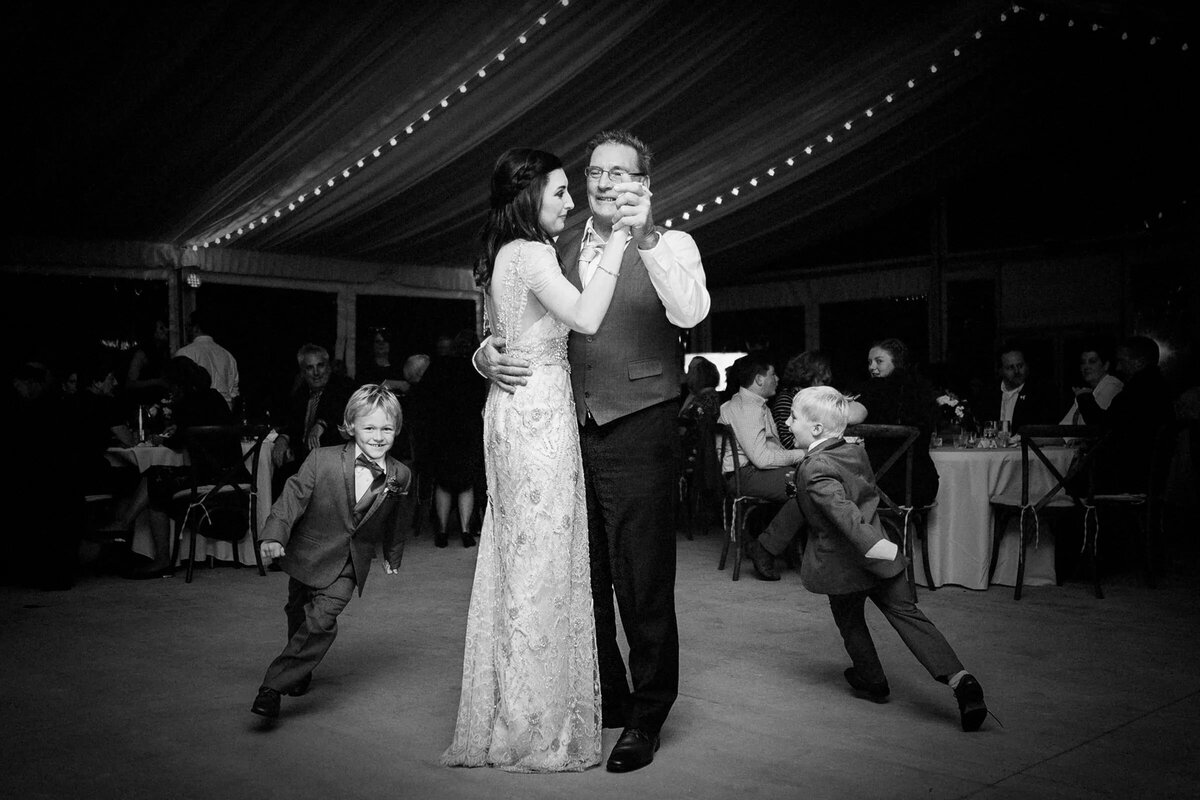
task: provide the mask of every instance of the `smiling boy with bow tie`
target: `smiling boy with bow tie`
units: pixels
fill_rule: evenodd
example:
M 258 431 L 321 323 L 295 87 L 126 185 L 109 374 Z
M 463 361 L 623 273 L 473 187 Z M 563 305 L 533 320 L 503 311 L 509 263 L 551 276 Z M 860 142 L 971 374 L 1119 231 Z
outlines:
M 369 384 L 354 392 L 346 406 L 342 429 L 353 441 L 312 451 L 296 474 L 288 480 L 264 527 L 260 547 L 263 557 L 278 558 L 281 569 L 290 576 L 286 609 L 289 642 L 269 667 L 250 711 L 272 719 L 279 715 L 280 695 L 299 696 L 307 692 L 313 671 L 337 637 L 337 617 L 349 602 L 356 586 L 361 595 L 377 545 L 382 541 L 392 560 L 385 566 L 389 575 L 397 572 L 402 548 L 392 545 L 400 537 L 401 497 L 407 494 L 411 478 L 410 470 L 387 454 L 402 423 L 399 401 L 387 387 Z

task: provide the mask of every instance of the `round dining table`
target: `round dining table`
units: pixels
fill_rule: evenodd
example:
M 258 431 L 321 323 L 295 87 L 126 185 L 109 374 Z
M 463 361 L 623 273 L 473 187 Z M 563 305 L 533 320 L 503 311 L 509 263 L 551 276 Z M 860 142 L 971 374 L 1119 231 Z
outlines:
M 987 589 L 993 538 L 993 515 L 990 498 L 1008 492 L 1021 492 L 1021 446 L 1014 444 L 1003 448 L 958 448 L 950 446 L 930 449 L 930 454 L 939 475 L 939 488 L 935 505 L 929 513 L 926 532 L 931 575 L 935 586 L 951 584 L 979 590 Z M 1056 581 L 1053 534 L 1042 521 L 1036 541 L 1028 545 L 1024 585 L 1054 585 Z M 1004 532 L 993 583 L 1008 586 L 1015 585 L 1020 536 L 1018 515 L 1014 515 Z M 1030 459 L 1030 496 L 1035 499 L 1051 488 L 1056 481 L 1048 470 L 1031 452 Z M 1042 446 L 1043 452 L 1060 473 L 1065 473 L 1075 456 L 1074 447 Z M 919 547 L 914 547 L 915 573 L 918 582 L 925 584 L 925 572 Z
M 114 447 L 107 450 L 107 458 L 116 465 L 133 464 L 144 477 L 146 470 L 154 466 L 184 466 L 189 463 L 186 452 L 147 442 L 131 447 Z M 270 512 L 273 466 L 270 447 L 264 444 L 258 455 L 258 475 L 255 489 L 259 499 L 256 517 L 258 529 L 260 532 Z M 210 558 L 221 561 L 234 561 L 234 547 L 231 543 L 197 535 L 197 559 Z M 142 512 L 135 521 L 131 548 L 134 553 L 153 558 L 154 552 L 148 512 Z M 237 544 L 237 560 L 246 565 L 256 564 L 252 538 L 248 533 Z M 255 439 L 242 439 L 243 453 L 249 452 L 255 443 Z M 185 547 L 181 547 L 177 564 L 185 559 Z

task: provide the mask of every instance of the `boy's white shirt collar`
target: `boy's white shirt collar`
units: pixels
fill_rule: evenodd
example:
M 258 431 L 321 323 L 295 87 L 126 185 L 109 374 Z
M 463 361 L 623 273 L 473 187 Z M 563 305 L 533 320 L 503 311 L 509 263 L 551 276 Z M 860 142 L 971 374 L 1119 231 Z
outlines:
M 816 440 L 807 448 L 807 452 L 811 454 L 815 449 L 826 443 L 841 438 L 841 434 L 835 434 L 831 435 L 826 435 Z

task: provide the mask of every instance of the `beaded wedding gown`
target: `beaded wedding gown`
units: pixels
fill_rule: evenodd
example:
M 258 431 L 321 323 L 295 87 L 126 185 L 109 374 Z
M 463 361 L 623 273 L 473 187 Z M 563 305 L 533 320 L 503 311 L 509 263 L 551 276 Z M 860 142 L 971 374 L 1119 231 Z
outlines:
M 558 270 L 557 260 L 538 250 L 549 245 L 520 241 L 499 286 L 494 284 L 491 315 L 496 334 L 506 337 L 508 353 L 529 361 L 534 374 L 511 395 L 492 386 L 485 409 L 485 443 L 488 502 L 483 522 L 467 623 L 461 696 L 453 741 L 440 760 L 450 766 L 493 766 L 516 772 L 579 771 L 599 763 L 601 751 L 600 691 L 590 579 L 585 493 L 576 418 L 567 359 L 568 327 L 547 312 L 526 328 L 520 329 L 531 295 L 529 287 L 546 278 L 537 271 Z

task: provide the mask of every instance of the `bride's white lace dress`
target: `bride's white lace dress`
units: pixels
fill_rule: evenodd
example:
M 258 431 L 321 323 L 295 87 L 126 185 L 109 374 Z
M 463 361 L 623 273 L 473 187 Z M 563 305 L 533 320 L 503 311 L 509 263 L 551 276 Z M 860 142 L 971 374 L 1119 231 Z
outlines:
M 567 359 L 568 327 L 547 312 L 521 331 L 532 286 L 547 277 L 538 270 L 557 269 L 557 258 L 547 259 L 543 243 L 519 242 L 493 293 L 491 315 L 496 332 L 507 340 L 507 353 L 529 360 L 534 374 L 511 395 L 492 386 L 485 410 L 485 443 L 488 496 L 468 615 L 461 696 L 453 741 L 440 759 L 444 765 L 491 766 L 518 772 L 579 771 L 599 763 L 601 752 L 600 692 L 590 580 L 585 493 L 576 418 Z

